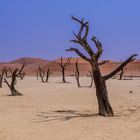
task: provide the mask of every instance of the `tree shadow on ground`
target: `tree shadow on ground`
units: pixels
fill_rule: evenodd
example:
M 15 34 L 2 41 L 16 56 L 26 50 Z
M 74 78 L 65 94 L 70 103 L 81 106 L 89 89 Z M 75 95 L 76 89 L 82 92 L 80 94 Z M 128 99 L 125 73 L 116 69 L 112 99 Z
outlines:
M 94 86 L 90 87 L 92 86 L 81 86 L 78 88 L 96 88 Z
M 58 81 L 56 82 L 52 82 L 58 84 L 58 83 L 63 84 L 70 84 L 72 82 L 65 82 L 65 83 L 61 81 L 62 82 Z
M 91 113 L 91 111 L 87 110 L 80 111 L 72 110 L 57 110 L 53 111 L 45 112 L 41 112 L 35 116 L 39 117 L 33 122 L 36 123 L 44 122 L 57 121 L 68 121 L 72 119 L 79 118 L 86 118 L 95 116 L 99 116 L 97 115 L 99 114 Z

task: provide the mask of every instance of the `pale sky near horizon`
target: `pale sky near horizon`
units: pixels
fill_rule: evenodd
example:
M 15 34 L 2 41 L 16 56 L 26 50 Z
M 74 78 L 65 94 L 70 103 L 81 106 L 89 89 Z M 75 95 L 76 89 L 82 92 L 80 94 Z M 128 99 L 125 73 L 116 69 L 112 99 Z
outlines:
M 79 18 L 84 18 L 89 21 L 90 28 L 89 39 L 90 39 L 92 35 L 95 35 L 102 43 L 104 51 L 101 59 L 123 60 L 133 53 L 136 53 L 140 55 L 140 0 L 68 0 L 4 0 L 0 0 L 0 61 L 7 61 L 16 59 L 22 57 L 38 57 L 48 59 L 50 60 L 55 59 L 61 56 L 67 57 L 70 56 L 78 56 L 71 52 L 65 52 L 65 50 L 69 48 L 74 46 L 74 44 L 68 41 L 74 38 L 72 31 L 78 31 L 78 24 L 71 20 L 71 14 Z M 140 56 L 137 57 L 139 60 Z

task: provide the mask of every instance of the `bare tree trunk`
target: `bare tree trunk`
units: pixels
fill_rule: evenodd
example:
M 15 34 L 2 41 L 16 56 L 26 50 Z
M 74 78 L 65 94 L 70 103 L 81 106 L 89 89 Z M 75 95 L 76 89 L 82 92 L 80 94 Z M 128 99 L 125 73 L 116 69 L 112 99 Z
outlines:
M 93 85 L 93 80 L 94 82 L 93 77 L 91 77 L 91 83 L 89 87 L 92 87 Z
M 66 83 L 65 76 L 65 71 L 66 70 L 62 69 L 62 79 L 63 83 Z
M 3 81 L 4 75 L 7 71 L 6 67 L 3 67 L 2 71 L 1 69 L 0 78 L 0 88 L 2 88 Z
M 45 82 L 49 83 L 48 82 L 49 78 L 51 74 L 50 71 L 50 69 L 48 69 L 46 73 L 46 78 Z
M 11 87 L 11 90 L 10 88 L 12 96 L 21 96 L 22 94 L 18 92 L 15 88 L 16 87 Z
M 61 57 L 60 62 L 58 62 L 59 67 L 60 66 L 62 74 L 62 82 L 65 83 L 66 83 L 65 76 L 65 71 L 70 64 L 71 58 L 68 58 L 66 62 L 64 64 L 63 61 L 63 57 Z
M 0 88 L 2 88 L 2 83 L 3 79 L 2 75 L 0 75 Z
M 39 75 L 40 76 L 42 83 L 48 83 L 49 78 L 51 73 L 50 74 L 50 69 L 47 70 L 47 72 L 43 70 L 39 67 L 38 71 L 37 72 L 37 80 Z M 46 78 L 46 79 L 43 78 L 47 77 Z
M 39 71 L 38 70 L 36 71 L 37 81 L 39 78 Z
M 95 84 L 96 89 L 96 93 L 98 101 L 99 110 L 99 114 L 103 116 L 113 116 L 114 114 L 111 106 L 109 101 L 107 89 L 105 81 L 111 78 L 116 74 L 121 71 L 122 67 L 123 68 L 129 63 L 135 60 L 137 55 L 138 54 L 135 54 L 131 56 L 119 66 L 113 71 L 108 74 L 104 76 L 102 76 L 100 72 L 99 65 L 105 64 L 103 63 L 105 62 L 101 63 L 98 62 L 100 57 L 101 57 L 103 51 L 101 42 L 94 36 L 92 36 L 91 40 L 93 41 L 97 49 L 97 51 L 93 50 L 88 42 L 87 37 L 88 37 L 89 29 L 89 22 L 84 22 L 84 19 L 79 20 L 73 16 L 72 15 L 72 19 L 80 24 L 80 28 L 78 33 L 76 35 L 74 32 L 75 39 L 70 41 L 80 45 L 85 51 L 88 55 L 88 56 L 83 54 L 79 49 L 75 48 L 72 47 L 72 48 L 67 49 L 67 51 L 73 51 L 77 54 L 82 58 L 88 62 L 89 62 L 92 68 L 92 72 Z
M 120 75 L 119 80 L 122 80 L 123 75 L 124 71 L 124 69 L 122 69 Z
M 45 73 L 41 68 L 39 65 L 38 73 L 41 79 L 42 83 L 45 83 L 44 79 Z
M 105 81 L 104 80 L 101 75 L 99 68 L 98 70 L 93 70 L 93 76 L 95 84 L 96 90 L 96 94 L 98 102 L 99 112 L 100 115 L 105 116 L 114 116 L 113 110 L 111 106 L 109 101 L 108 94 Z
M 121 69 L 119 80 L 123 80 L 121 79 L 123 78 L 125 71 L 128 69 L 124 67 L 124 68 Z
M 75 64 L 76 68 L 75 76 L 77 83 L 78 87 L 81 87 L 80 84 L 79 78 L 80 76 L 78 63 L 78 59 Z
M 17 82 L 17 78 L 22 72 L 25 66 L 25 63 L 24 63 L 19 71 L 17 67 L 13 72 L 11 71 L 12 76 L 11 79 L 12 77 L 10 85 L 9 83 L 6 79 L 5 77 L 4 79 L 5 84 L 6 83 L 9 88 L 11 92 L 11 96 L 18 96 L 23 95 L 17 91 L 15 87 L 15 86 Z

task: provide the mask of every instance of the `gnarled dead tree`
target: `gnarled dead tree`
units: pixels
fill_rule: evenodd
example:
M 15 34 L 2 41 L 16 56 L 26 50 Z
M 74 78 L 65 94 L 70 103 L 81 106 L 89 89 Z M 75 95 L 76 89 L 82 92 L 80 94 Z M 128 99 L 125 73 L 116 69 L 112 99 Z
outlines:
M 47 83 L 51 74 L 50 71 L 49 67 L 47 71 L 47 72 L 41 69 L 40 65 L 37 73 L 37 79 L 39 74 L 40 77 L 42 82 L 43 83 Z M 44 78 L 45 78 L 45 79 L 44 80 Z
M 63 59 L 63 58 L 62 56 L 60 62 L 58 62 L 59 67 L 60 66 L 62 74 L 62 82 L 65 83 L 66 83 L 65 76 L 65 71 L 70 64 L 71 58 L 68 58 L 66 62 L 64 64 Z
M 75 73 L 75 77 L 77 82 L 78 87 L 82 87 L 80 85 L 80 81 L 79 80 L 80 74 L 79 70 L 78 59 L 75 64 L 76 69 Z
M 22 72 L 25 66 L 25 63 L 24 63 L 21 68 L 20 71 L 17 67 L 15 70 L 11 71 L 12 76 L 11 77 L 11 83 L 8 82 L 6 78 L 4 78 L 4 81 L 10 89 L 11 93 L 11 96 L 21 96 L 22 94 L 16 90 L 15 86 L 17 82 L 17 78 Z
M 0 76 L 0 88 L 2 88 L 2 85 L 5 72 L 6 74 L 7 69 L 8 68 L 4 67 L 1 69 Z
M 106 80 L 110 79 L 112 77 L 117 73 L 129 63 L 135 60 L 135 56 L 136 58 L 137 54 L 135 54 L 131 56 L 119 66 L 113 71 L 110 73 L 104 76 L 102 76 L 102 75 L 99 68 L 99 59 L 102 54 L 103 50 L 101 42 L 94 36 L 93 36 L 91 40 L 92 40 L 95 45 L 95 46 L 97 49 L 96 53 L 93 49 L 92 49 L 87 40 L 88 35 L 89 31 L 89 22 L 84 22 L 84 19 L 80 20 L 72 16 L 72 19 L 80 24 L 80 29 L 78 33 L 79 34 L 76 34 L 74 33 L 76 39 L 72 40 L 71 41 L 75 43 L 80 45 L 88 54 L 89 57 L 88 57 L 81 52 L 81 51 L 76 48 L 70 48 L 66 51 L 73 51 L 88 62 L 89 62 L 92 68 L 92 72 L 95 85 L 96 90 L 96 94 L 98 102 L 99 111 L 99 115 L 106 116 L 114 116 L 113 110 L 109 101 L 109 99 L 106 84 Z M 84 31 L 85 28 L 85 33 Z

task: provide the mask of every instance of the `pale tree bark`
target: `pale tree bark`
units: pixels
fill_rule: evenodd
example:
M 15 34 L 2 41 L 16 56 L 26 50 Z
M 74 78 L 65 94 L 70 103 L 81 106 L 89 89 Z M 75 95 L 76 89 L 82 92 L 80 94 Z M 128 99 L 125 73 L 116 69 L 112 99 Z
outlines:
M 112 72 L 104 76 L 101 74 L 99 66 L 99 59 L 101 56 L 103 51 L 101 42 L 94 36 L 93 36 L 91 40 L 95 45 L 95 46 L 97 49 L 97 51 L 94 51 L 89 44 L 87 40 L 89 29 L 89 22 L 84 22 L 84 19 L 80 20 L 72 16 L 72 19 L 80 24 L 80 28 L 78 34 L 76 34 L 74 33 L 76 39 L 72 40 L 71 41 L 77 44 L 78 44 L 87 52 L 88 56 L 84 55 L 79 49 L 75 48 L 70 48 L 66 51 L 73 51 L 88 62 L 89 62 L 92 68 L 92 72 L 95 85 L 96 91 L 97 100 L 98 102 L 99 114 L 103 116 L 114 116 L 114 113 L 109 100 L 106 84 L 106 80 L 107 80 L 112 77 L 117 73 L 121 71 L 122 67 L 123 68 L 129 63 L 135 60 L 135 56 L 136 58 L 137 54 L 135 54 L 131 56 Z

